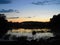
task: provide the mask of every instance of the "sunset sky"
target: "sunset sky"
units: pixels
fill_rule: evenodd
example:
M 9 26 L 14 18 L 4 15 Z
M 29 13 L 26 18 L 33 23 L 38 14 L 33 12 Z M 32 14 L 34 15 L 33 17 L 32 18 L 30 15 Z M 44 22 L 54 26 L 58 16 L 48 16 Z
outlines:
M 52 15 L 59 14 L 60 12 L 60 0 L 0 0 L 0 13 L 6 13 L 4 14 L 8 17 L 12 17 L 15 19 L 10 19 L 8 20 L 16 21 L 20 21 L 20 22 L 25 20 L 28 21 L 36 21 L 34 20 L 39 21 L 50 21 L 48 20 L 54 16 Z M 15 17 L 20 17 L 18 18 L 14 18 Z

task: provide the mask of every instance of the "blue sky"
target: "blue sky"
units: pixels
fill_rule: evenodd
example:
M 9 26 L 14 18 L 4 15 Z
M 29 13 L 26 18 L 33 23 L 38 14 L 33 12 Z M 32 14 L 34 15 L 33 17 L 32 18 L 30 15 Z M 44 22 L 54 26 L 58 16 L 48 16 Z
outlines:
M 7 17 L 34 17 L 47 18 L 51 18 L 53 15 L 58 14 L 60 13 L 60 0 L 0 0 L 0 13 L 5 13 Z

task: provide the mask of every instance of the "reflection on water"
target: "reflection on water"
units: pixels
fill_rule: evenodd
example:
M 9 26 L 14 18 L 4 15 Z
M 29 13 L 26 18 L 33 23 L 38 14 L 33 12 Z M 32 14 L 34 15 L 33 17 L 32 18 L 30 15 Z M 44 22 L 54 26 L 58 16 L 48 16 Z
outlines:
M 16 29 L 18 30 L 13 30 L 8 32 L 8 34 L 15 35 L 18 37 L 21 36 L 27 36 L 29 39 L 30 37 L 35 39 L 44 38 L 46 39 L 54 36 L 53 33 L 49 32 L 51 30 L 49 29 Z M 32 31 L 36 31 L 36 34 L 34 35 L 32 35 Z M 43 31 L 43 32 L 42 33 L 42 31 Z
M 14 29 L 10 32 L 14 32 L 12 33 L 16 32 L 14 33 L 31 33 L 33 31 L 40 32 L 44 31 L 42 32 L 47 32 L 51 30 L 49 29 L 18 29 L 16 30 Z

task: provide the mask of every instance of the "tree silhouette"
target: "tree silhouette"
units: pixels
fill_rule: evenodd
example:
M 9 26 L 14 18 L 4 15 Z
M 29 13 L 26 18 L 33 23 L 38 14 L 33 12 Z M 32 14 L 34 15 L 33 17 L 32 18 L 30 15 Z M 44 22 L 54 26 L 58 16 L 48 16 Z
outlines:
M 52 19 L 51 17 L 50 24 L 51 29 L 53 29 L 53 31 L 57 32 L 55 31 L 60 32 L 59 28 L 60 30 L 60 14 L 56 15 L 54 15 Z
M 8 22 L 6 19 L 6 16 L 4 14 L 0 14 L 0 37 L 1 37 L 7 32 L 8 28 L 8 26 L 6 25 L 8 25 L 7 21 Z

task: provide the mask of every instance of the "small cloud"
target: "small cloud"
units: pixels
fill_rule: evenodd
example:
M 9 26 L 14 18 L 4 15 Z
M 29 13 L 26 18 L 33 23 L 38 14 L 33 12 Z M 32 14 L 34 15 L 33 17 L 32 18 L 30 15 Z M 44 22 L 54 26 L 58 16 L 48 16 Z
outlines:
M 55 4 L 60 4 L 60 1 L 58 0 L 46 0 L 42 1 L 32 2 L 32 4 L 37 5 L 44 5 Z
M 9 13 L 13 12 L 20 13 L 18 12 L 20 11 L 11 9 L 5 10 L 7 9 L 2 9 L 1 11 L 0 9 L 0 13 Z
M 15 10 L 16 13 L 21 13 L 17 10 Z
M 8 4 L 12 2 L 12 0 L 0 0 L 0 4 Z
M 49 1 L 40 1 L 36 2 L 32 2 L 32 4 L 39 5 L 46 5 L 44 4 L 51 2 Z
M 33 18 L 31 17 L 26 17 L 29 18 Z
M 9 19 L 16 19 L 20 17 L 18 17 L 6 17 Z

